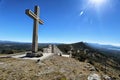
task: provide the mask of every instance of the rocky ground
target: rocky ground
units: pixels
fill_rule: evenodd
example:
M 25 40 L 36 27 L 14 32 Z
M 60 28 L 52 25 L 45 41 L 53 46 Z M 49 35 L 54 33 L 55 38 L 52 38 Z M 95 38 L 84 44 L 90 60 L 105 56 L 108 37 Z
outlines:
M 95 67 L 88 63 L 82 62 L 80 62 L 72 58 L 63 57 L 55 55 L 54 55 L 43 61 L 28 60 L 24 59 L 8 58 L 0 58 L 0 80 L 109 80 L 109 77 L 106 75 L 102 74 L 102 73 L 97 71 Z M 107 79 L 103 79 L 103 77 L 105 78 Z

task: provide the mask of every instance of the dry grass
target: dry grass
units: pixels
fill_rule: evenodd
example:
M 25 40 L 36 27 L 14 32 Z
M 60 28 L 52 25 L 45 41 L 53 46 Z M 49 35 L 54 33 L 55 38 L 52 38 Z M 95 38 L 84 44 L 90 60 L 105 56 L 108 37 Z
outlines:
M 29 60 L 20 59 L 8 58 L 0 58 L 0 80 L 87 80 L 87 77 L 92 73 L 96 73 L 100 75 L 104 75 L 102 71 L 98 70 L 98 71 L 91 64 L 83 62 L 80 62 L 72 58 L 68 58 L 57 56 L 53 56 L 41 62 L 37 63 L 37 61 Z M 99 65 L 100 68 L 104 67 L 101 64 L 97 63 L 94 65 Z M 112 70 L 110 71 L 107 71 L 111 73 L 109 73 L 110 76 L 112 74 L 113 75 L 111 72 L 111 71 L 114 71 L 111 69 L 113 68 L 107 70 Z M 115 71 L 116 73 L 118 72 L 116 71 Z M 114 76 L 115 75 L 116 75 L 115 73 Z
M 19 59 L 9 58 L 4 58 L 0 59 L 0 80 L 75 80 L 73 79 L 80 80 L 86 80 L 88 75 L 93 72 L 96 73 L 98 72 L 94 71 L 90 71 L 90 68 L 94 67 L 93 66 L 87 63 L 80 62 L 70 58 L 66 58 L 58 56 L 54 56 L 42 62 L 36 63 L 36 61 L 28 60 Z

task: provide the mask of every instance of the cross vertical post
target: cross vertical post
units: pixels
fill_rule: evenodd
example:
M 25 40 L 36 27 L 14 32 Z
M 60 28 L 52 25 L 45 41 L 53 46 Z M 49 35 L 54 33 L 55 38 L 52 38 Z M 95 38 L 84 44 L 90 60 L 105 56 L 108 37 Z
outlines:
M 26 9 L 25 13 L 26 11 L 26 14 L 34 20 L 33 29 L 33 33 L 32 46 L 32 53 L 37 53 L 38 51 L 38 24 L 43 24 L 43 22 L 44 21 L 40 20 L 39 15 L 39 6 L 35 6 L 34 11 L 35 12 L 30 11 L 32 10 Z
M 33 27 L 34 25 L 33 30 L 33 34 L 32 47 L 32 52 L 35 53 L 38 51 L 38 19 L 34 19 L 34 22 Z M 35 6 L 34 10 L 37 17 L 39 16 L 39 7 L 37 6 Z

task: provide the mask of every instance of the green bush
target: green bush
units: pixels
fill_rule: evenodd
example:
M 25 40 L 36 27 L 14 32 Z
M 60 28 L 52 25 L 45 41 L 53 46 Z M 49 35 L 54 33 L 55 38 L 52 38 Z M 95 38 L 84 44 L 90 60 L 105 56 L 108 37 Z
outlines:
M 14 50 L 3 50 L 2 49 L 1 54 L 14 54 Z

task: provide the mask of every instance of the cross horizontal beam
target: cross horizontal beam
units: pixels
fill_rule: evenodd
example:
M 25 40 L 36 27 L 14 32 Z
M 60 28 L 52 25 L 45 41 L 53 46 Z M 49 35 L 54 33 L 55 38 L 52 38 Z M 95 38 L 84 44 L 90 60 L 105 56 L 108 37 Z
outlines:
M 45 23 L 41 20 L 40 20 L 38 16 L 34 14 L 31 10 L 27 9 L 25 12 L 27 15 L 34 19 L 39 20 L 37 21 L 41 24 Z

